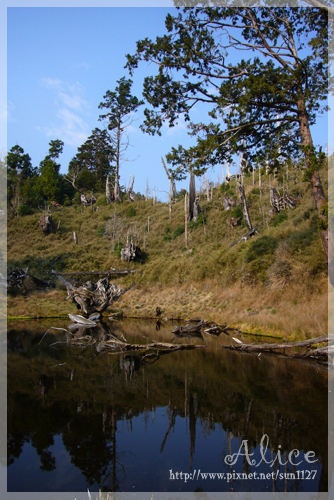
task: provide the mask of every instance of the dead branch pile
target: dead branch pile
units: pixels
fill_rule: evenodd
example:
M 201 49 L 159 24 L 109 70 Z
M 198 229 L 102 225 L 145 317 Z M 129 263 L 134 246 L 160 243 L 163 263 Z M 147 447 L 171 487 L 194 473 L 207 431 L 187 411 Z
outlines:
M 82 205 L 86 207 L 89 206 L 91 206 L 96 203 L 96 199 L 93 195 L 89 197 L 86 197 L 86 195 L 82 193 L 81 192 L 80 200 Z
M 271 187 L 270 190 L 270 203 L 272 207 L 272 211 L 274 215 L 275 214 L 279 213 L 281 209 L 285 210 L 287 208 L 293 209 L 296 208 L 296 200 L 287 194 L 285 190 L 284 190 L 283 194 L 279 193 L 275 188 Z
M 208 334 L 220 335 L 220 333 L 225 332 L 228 336 L 227 330 L 230 329 L 227 325 L 218 325 L 214 323 L 208 321 L 200 320 L 196 325 L 192 325 L 188 324 L 185 326 L 181 326 L 175 327 L 172 333 L 176 336 L 181 336 L 185 337 L 190 336 L 199 336 L 201 330 Z

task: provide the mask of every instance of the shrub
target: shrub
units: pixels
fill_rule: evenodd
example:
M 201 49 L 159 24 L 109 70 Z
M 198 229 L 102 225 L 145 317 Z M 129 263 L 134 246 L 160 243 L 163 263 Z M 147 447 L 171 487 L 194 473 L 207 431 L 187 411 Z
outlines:
M 128 217 L 132 217 L 136 216 L 137 213 L 135 207 L 134 209 L 133 205 L 129 205 L 127 209 L 127 215 Z
M 177 226 L 174 231 L 173 234 L 173 239 L 175 239 L 179 236 L 185 232 L 185 228 L 182 226 Z
M 99 227 L 98 227 L 96 232 L 96 236 L 99 237 L 103 237 L 105 234 L 105 227 L 103 226 Z
M 251 192 L 252 194 L 256 195 L 260 195 L 260 189 L 258 188 L 253 188 Z
M 194 220 L 193 222 L 193 220 L 188 223 L 188 228 L 191 229 L 196 229 L 206 224 L 207 221 L 206 218 L 205 214 L 201 213 L 198 216 L 196 223 Z
M 272 223 L 274 227 L 278 226 L 279 224 L 288 219 L 288 215 L 287 212 L 281 212 L 277 214 L 272 218 Z
M 165 235 L 164 235 L 163 239 L 164 241 L 168 241 L 172 240 L 172 239 L 171 235 L 167 234 Z
M 167 225 L 164 229 L 166 235 L 170 233 L 171 232 L 171 228 L 168 226 Z
M 278 242 L 276 238 L 269 236 L 263 236 L 253 240 L 250 245 L 247 252 L 246 258 L 247 262 L 250 262 L 266 255 L 273 255 L 276 249 Z
M 21 202 L 18 206 L 17 213 L 19 216 L 23 216 L 32 214 L 33 213 L 31 209 L 29 207 L 22 203 Z

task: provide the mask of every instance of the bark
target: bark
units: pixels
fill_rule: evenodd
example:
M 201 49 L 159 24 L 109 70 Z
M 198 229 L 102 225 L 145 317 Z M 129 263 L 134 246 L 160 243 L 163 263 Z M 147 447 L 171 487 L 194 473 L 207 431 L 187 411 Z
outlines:
M 192 169 L 190 169 L 189 174 L 190 172 L 189 189 L 189 203 L 188 220 L 189 223 L 192 219 L 193 221 L 194 214 L 193 209 L 196 197 L 195 180 L 194 173 Z
M 300 132 L 303 146 L 305 146 L 305 161 L 307 170 L 311 167 L 311 159 L 314 154 L 312 137 L 310 129 L 307 111 L 305 105 L 304 98 L 301 97 L 298 101 L 299 120 L 300 126 Z M 319 219 L 323 221 L 327 226 L 327 221 L 326 216 L 321 213 L 323 205 L 327 202 L 324 193 L 318 169 L 313 169 L 310 180 L 313 196 L 317 210 Z M 320 229 L 320 234 L 325 255 L 327 263 L 328 261 L 328 229 Z M 300 95 L 302 91 L 300 88 Z
M 244 191 L 244 189 L 241 183 L 238 182 L 238 187 L 240 194 L 243 208 L 243 212 L 247 227 L 248 227 L 249 231 L 253 230 L 252 229 L 252 226 L 249 214 L 248 209 L 247 203 Z
M 112 200 L 111 197 L 110 186 L 110 182 L 109 175 L 107 175 L 106 182 L 106 196 L 107 204 L 110 204 Z
M 117 147 L 116 154 L 116 166 L 115 177 L 114 196 L 114 200 L 117 201 L 121 201 L 119 183 L 119 173 L 120 153 L 120 147 L 121 133 L 120 126 L 119 124 L 117 131 L 117 138 L 116 149 Z

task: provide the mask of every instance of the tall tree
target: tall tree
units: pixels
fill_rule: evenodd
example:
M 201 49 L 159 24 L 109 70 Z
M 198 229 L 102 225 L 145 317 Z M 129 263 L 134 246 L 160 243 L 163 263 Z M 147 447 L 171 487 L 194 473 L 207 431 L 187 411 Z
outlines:
M 39 169 L 40 174 L 37 181 L 37 187 L 40 194 L 45 201 L 54 201 L 61 202 L 61 198 L 62 194 L 61 189 L 61 176 L 59 175 L 60 165 L 56 161 L 63 150 L 64 143 L 62 141 L 57 139 L 58 140 L 51 140 L 49 144 L 49 152 L 41 162 Z
M 115 151 L 109 134 L 107 130 L 102 130 L 95 128 L 85 142 L 78 148 L 78 152 L 75 157 L 71 160 L 66 178 L 70 183 L 76 182 L 75 189 L 95 189 L 102 190 L 106 181 L 107 175 L 114 172 L 115 168 L 112 164 L 115 158 Z
M 192 7 L 185 7 L 177 16 L 167 15 L 166 22 L 167 34 L 152 41 L 148 39 L 138 41 L 136 55 L 128 55 L 127 67 L 132 72 L 141 60 L 156 62 L 158 69 L 158 74 L 145 78 L 143 94 L 152 108 L 144 111 L 146 119 L 141 129 L 150 134 L 160 133 L 164 121 L 173 127 L 181 113 L 188 122 L 194 105 L 204 104 L 208 106 L 210 123 L 189 123 L 190 132 L 197 138 L 197 144 L 191 151 L 194 167 L 205 170 L 208 166 L 220 163 L 231 154 L 239 151 L 243 139 L 247 140 L 248 160 L 265 160 L 268 150 L 275 161 L 280 157 L 304 155 L 307 174 L 311 184 L 319 216 L 323 221 L 321 235 L 325 253 L 328 257 L 326 219 L 324 212 L 325 198 L 319 175 L 321 155 L 317 155 L 313 143 L 310 128 L 316 121 L 316 116 L 325 110 L 328 90 L 328 13 L 326 9 L 309 8 L 272 7 L 272 0 L 264 0 L 264 7 L 235 7 L 232 1 L 223 2 L 227 7 L 216 6 L 208 7 L 208 1 L 191 2 Z M 179 6 L 190 2 L 176 1 Z M 250 57 L 246 60 L 241 57 L 245 54 Z
M 16 216 L 19 205 L 22 202 L 30 204 L 28 198 L 32 198 L 32 191 L 31 186 L 35 182 L 31 180 L 37 175 L 37 169 L 32 167 L 31 159 L 29 155 L 25 153 L 23 148 L 18 145 L 14 145 L 9 151 L 7 157 L 7 199 L 10 216 Z
M 99 116 L 100 121 L 106 120 L 108 129 L 112 132 L 112 141 L 115 148 L 115 157 L 116 165 L 115 172 L 114 195 L 114 200 L 120 200 L 119 172 L 122 155 L 127 148 L 129 144 L 128 138 L 126 136 L 126 130 L 133 120 L 133 113 L 137 111 L 138 107 L 144 103 L 136 97 L 131 95 L 132 80 L 123 77 L 117 81 L 118 85 L 112 93 L 109 89 L 104 96 L 104 101 L 99 104 L 99 109 L 106 108 L 110 110 L 106 113 Z

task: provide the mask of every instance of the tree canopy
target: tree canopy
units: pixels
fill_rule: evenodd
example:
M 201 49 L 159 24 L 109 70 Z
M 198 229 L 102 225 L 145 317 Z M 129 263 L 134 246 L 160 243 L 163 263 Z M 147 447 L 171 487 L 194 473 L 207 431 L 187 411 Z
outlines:
M 192 168 L 201 174 L 210 166 L 221 162 L 242 149 L 244 140 L 249 161 L 263 162 L 267 157 L 275 163 L 279 157 L 296 157 L 303 154 L 317 205 L 319 216 L 325 199 L 318 172 L 319 163 L 314 148 L 310 126 L 316 122 L 317 115 L 327 109 L 328 84 L 333 82 L 328 79 L 328 10 L 318 8 L 276 7 L 269 0 L 264 2 L 265 6 L 222 7 L 220 2 L 190 2 L 192 6 L 180 9 L 177 16 L 167 15 L 165 23 L 167 34 L 158 37 L 153 41 L 147 38 L 137 42 L 137 52 L 133 55 L 127 55 L 127 66 L 131 74 L 141 61 L 154 62 L 158 73 L 145 78 L 143 95 L 151 106 L 144 111 L 145 119 L 141 130 L 150 134 L 160 134 L 162 125 L 166 122 L 172 128 L 181 116 L 189 123 L 189 132 L 196 137 L 196 145 L 185 152 L 182 146 L 173 150 L 168 160 L 174 164 L 181 163 L 184 157 L 191 158 Z M 189 121 L 196 116 L 194 110 L 203 105 L 207 106 L 208 120 L 199 122 Z M 177 5 L 189 5 L 189 2 L 177 1 Z
M 99 116 L 99 121 L 106 121 L 108 130 L 112 131 L 111 140 L 115 150 L 115 158 L 116 162 L 114 192 L 114 200 L 120 200 L 119 177 L 119 171 L 122 154 L 127 148 L 129 144 L 126 134 L 126 128 L 132 123 L 133 119 L 132 115 L 136 112 L 138 108 L 143 102 L 131 94 L 132 80 L 122 77 L 117 83 L 115 91 L 108 90 L 104 96 L 104 101 L 99 104 L 99 109 L 108 108 L 108 112 Z

